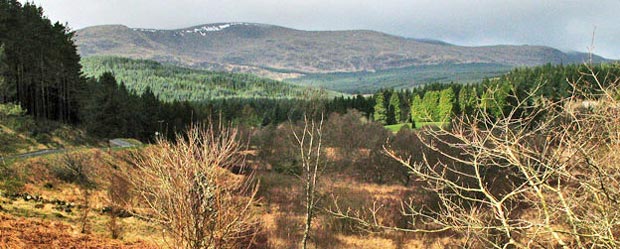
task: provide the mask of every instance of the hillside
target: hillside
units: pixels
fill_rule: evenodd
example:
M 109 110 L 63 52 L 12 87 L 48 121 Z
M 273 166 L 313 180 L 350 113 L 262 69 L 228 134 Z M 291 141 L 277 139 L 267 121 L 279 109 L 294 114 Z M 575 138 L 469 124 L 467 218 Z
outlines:
M 511 66 L 496 64 L 484 64 L 472 63 L 470 64 L 447 64 L 415 66 L 382 70 L 373 72 L 353 72 L 339 73 L 309 74 L 293 79 L 288 80 L 293 83 L 306 86 L 321 87 L 341 92 L 350 93 L 359 93 L 364 94 L 373 93 L 381 89 L 391 88 L 400 89 L 427 83 L 449 83 L 453 82 L 464 83 L 476 83 L 488 77 L 493 77 L 505 74 L 512 68 Z
M 81 147 L 84 146 L 100 146 L 103 142 L 87 135 L 85 131 L 62 123 L 47 120 L 45 121 L 41 120 L 37 121 L 30 116 L 26 115 L 25 111 L 16 105 L 10 104 L 0 104 L 0 145 L 0 164 L 3 158 L 9 158 L 28 153 L 46 150 L 57 150 Z
M 549 47 L 537 46 L 512 46 L 506 45 L 475 47 L 464 47 L 436 41 L 419 39 L 410 39 L 373 31 L 362 30 L 340 31 L 305 31 L 270 25 L 243 23 L 216 23 L 175 30 L 138 29 L 117 25 L 91 27 L 77 31 L 75 40 L 83 57 L 98 55 L 112 55 L 153 60 L 206 69 L 237 72 L 247 72 L 280 79 L 297 77 L 303 74 L 314 73 L 322 73 L 374 71 L 425 65 L 448 64 L 496 64 L 512 66 L 529 66 L 550 63 L 581 63 L 588 57 L 584 53 L 566 53 Z M 594 56 L 597 62 L 605 59 Z
M 186 68 L 145 60 L 137 60 L 114 57 L 88 57 L 81 60 L 85 76 L 98 77 L 105 72 L 112 72 L 118 81 L 125 83 L 128 89 L 141 93 L 148 87 L 162 100 L 167 101 L 181 100 L 194 101 L 202 101 L 219 98 L 234 97 L 265 98 L 283 98 L 300 96 L 305 88 L 247 74 L 216 72 Z

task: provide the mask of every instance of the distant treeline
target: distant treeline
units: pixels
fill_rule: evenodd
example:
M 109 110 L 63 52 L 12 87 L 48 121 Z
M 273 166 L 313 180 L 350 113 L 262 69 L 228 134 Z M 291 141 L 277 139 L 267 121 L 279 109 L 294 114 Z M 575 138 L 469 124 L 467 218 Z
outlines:
M 581 85 L 576 93 L 571 83 L 579 82 L 579 84 L 598 84 L 591 76 L 592 74 L 611 79 L 603 82 L 611 82 L 620 76 L 620 65 L 616 64 L 578 65 L 554 65 L 548 64 L 543 66 L 515 69 L 505 75 L 492 79 L 486 79 L 476 84 L 431 84 L 409 90 L 396 91 L 392 90 L 381 90 L 373 96 L 374 104 L 372 112 L 375 121 L 385 124 L 391 124 L 407 122 L 447 122 L 452 115 L 471 114 L 477 108 L 482 108 L 494 117 L 498 117 L 514 109 L 518 99 L 524 99 L 532 93 L 533 97 L 528 99 L 529 106 L 572 96 L 579 98 L 588 95 L 595 97 L 598 93 L 591 89 L 600 89 L 600 87 Z M 527 109 L 528 105 L 521 108 Z
M 305 88 L 247 74 L 208 71 L 184 68 L 148 60 L 139 60 L 116 57 L 88 57 L 82 59 L 83 70 L 86 76 L 99 77 L 106 72 L 112 72 L 117 81 L 124 83 L 129 90 L 141 93 L 145 91 L 147 87 L 161 100 L 169 102 L 177 100 L 196 102 L 203 102 L 215 99 L 236 97 L 247 98 L 290 98 L 303 96 Z

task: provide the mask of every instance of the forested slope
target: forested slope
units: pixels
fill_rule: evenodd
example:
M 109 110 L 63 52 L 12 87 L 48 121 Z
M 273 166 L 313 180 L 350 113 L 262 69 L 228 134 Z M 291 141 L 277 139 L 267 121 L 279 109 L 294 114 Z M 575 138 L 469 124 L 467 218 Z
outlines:
M 80 59 L 73 41 L 73 33 L 64 25 L 57 22 L 53 23 L 43 15 L 43 10 L 32 3 L 22 4 L 15 0 L 0 1 L 0 103 L 13 102 L 19 102 L 29 113 L 37 118 L 76 122 L 78 113 L 77 97 L 82 81 L 80 77 Z
M 170 102 L 176 100 L 185 101 L 200 102 L 213 99 L 234 97 L 241 98 L 288 98 L 301 96 L 306 88 L 292 85 L 277 81 L 246 74 L 219 72 L 191 69 L 175 66 L 147 60 L 138 60 L 116 57 L 90 57 L 82 59 L 83 70 L 86 76 L 99 77 L 105 72 L 112 72 L 117 81 L 124 83 L 130 91 L 135 91 L 140 94 L 148 87 L 162 100 Z

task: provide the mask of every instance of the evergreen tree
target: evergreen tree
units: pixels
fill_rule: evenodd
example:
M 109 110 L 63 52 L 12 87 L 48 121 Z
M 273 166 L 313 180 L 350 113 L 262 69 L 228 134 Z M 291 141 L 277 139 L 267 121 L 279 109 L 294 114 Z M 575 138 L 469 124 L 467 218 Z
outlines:
M 114 57 L 97 57 L 83 58 L 84 74 L 90 77 L 97 77 L 106 72 L 112 72 L 119 81 L 123 81 L 127 86 L 128 90 L 141 94 L 148 86 L 162 101 L 171 102 L 175 100 L 182 101 L 202 102 L 217 99 L 234 97 L 253 98 L 302 98 L 306 88 L 247 74 L 220 72 L 183 68 L 176 66 L 163 64 L 153 61 Z
M 80 59 L 73 41 L 73 32 L 63 25 L 58 23 L 52 24 L 50 20 L 45 17 L 41 8 L 31 3 L 22 4 L 14 0 L 0 1 L 0 43 L 4 48 L 6 70 L 3 74 L 5 79 L 0 95 L 0 102 L 17 102 L 30 114 L 38 118 L 44 118 L 63 121 L 74 122 L 78 121 L 77 113 L 78 109 L 76 94 L 82 84 Z
M 422 98 L 423 116 L 423 121 L 426 122 L 438 121 L 439 119 L 438 106 L 440 97 L 440 93 L 437 91 L 427 91 L 424 95 L 423 100 Z
M 382 91 L 376 94 L 375 99 L 374 111 L 373 118 L 375 121 L 385 125 L 388 123 L 388 110 L 386 106 L 384 94 Z
M 441 91 L 440 94 L 439 103 L 437 106 L 437 113 L 438 118 L 436 121 L 444 122 L 448 122 L 449 121 L 452 114 L 453 114 L 455 102 L 455 96 L 454 92 L 452 88 L 448 88 L 446 89 Z
M 245 104 L 242 109 L 241 111 L 241 115 L 239 118 L 239 123 L 253 127 L 257 126 L 261 124 L 261 120 L 255 110 L 251 105 L 247 104 Z
M 391 113 L 393 117 L 392 124 L 399 123 L 402 121 L 402 117 L 400 97 L 399 98 L 398 92 L 392 92 L 389 103 L 389 108 Z
M 411 106 L 410 109 L 412 122 L 421 122 L 423 121 L 425 117 L 424 118 L 425 113 L 423 105 L 422 100 L 418 94 L 414 94 L 413 98 L 411 102 Z
M 498 118 L 502 117 L 507 109 L 511 107 L 509 107 L 507 96 L 508 98 L 510 91 L 508 84 L 501 83 L 497 85 L 493 85 L 486 89 L 486 90 L 481 97 L 480 106 L 482 108 L 488 113 L 492 116 Z
M 148 140 L 152 140 L 156 132 L 161 134 L 163 131 L 163 127 L 161 127 L 163 123 L 163 118 L 161 115 L 161 105 L 159 101 L 149 87 L 147 87 L 144 92 L 141 96 L 141 103 L 142 121 L 143 131 L 142 136 Z
M 5 74 L 7 70 L 5 60 L 4 44 L 0 44 L 0 103 L 4 103 L 7 102 L 9 95 L 13 95 L 10 91 L 9 85 L 5 78 L 4 74 Z
M 459 93 L 458 100 L 459 105 L 459 109 L 461 113 L 467 115 L 472 114 L 473 111 L 476 106 L 477 102 L 477 99 L 476 92 L 475 88 L 468 86 L 464 87 L 463 87 Z
M 114 137 L 123 137 L 124 135 L 123 130 L 125 121 L 121 116 L 119 112 L 123 110 L 122 103 L 119 97 L 119 87 L 113 75 L 109 73 L 104 73 L 94 85 L 93 92 L 90 99 L 85 105 L 84 112 L 85 126 L 90 133 L 103 137 L 113 138 Z

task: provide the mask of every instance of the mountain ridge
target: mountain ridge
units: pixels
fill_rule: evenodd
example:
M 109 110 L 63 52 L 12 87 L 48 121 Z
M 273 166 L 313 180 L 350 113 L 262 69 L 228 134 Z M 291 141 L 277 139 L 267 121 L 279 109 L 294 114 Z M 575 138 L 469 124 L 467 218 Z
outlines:
M 548 63 L 557 64 L 581 63 L 590 57 L 585 53 L 567 53 L 551 47 L 532 45 L 520 45 L 460 46 L 437 40 L 408 38 L 371 30 L 313 31 L 300 30 L 269 24 L 238 22 L 221 22 L 176 29 L 161 29 L 131 28 L 124 25 L 107 25 L 95 26 L 77 30 L 75 39 L 81 56 L 104 55 L 122 56 L 139 59 L 148 59 L 195 68 L 222 71 L 252 73 L 277 79 L 296 78 L 305 74 L 376 71 L 427 65 L 485 63 L 512 66 L 534 66 Z M 602 57 L 593 55 L 595 62 L 607 61 Z

